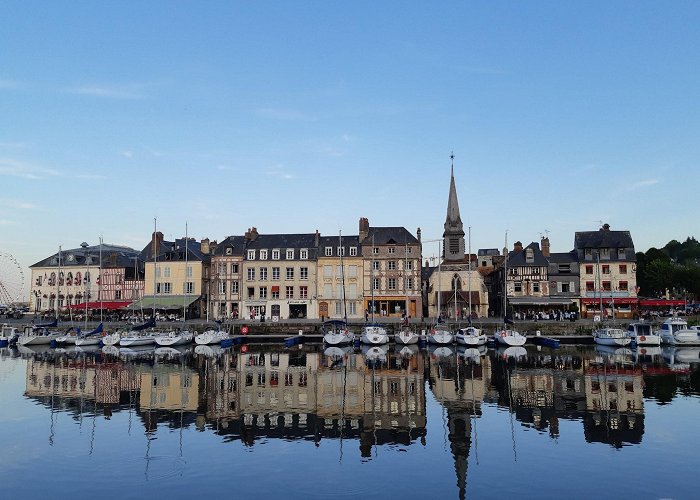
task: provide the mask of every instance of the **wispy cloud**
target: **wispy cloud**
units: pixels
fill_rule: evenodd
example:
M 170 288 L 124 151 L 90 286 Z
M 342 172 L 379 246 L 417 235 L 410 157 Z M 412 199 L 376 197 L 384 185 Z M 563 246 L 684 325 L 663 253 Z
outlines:
M 102 180 L 107 179 L 107 176 L 106 176 L 99 174 L 90 173 L 86 173 L 84 174 L 75 174 L 74 177 L 78 179 L 89 180 Z
M 129 159 L 133 158 L 133 152 L 128 150 L 121 152 L 122 156 Z
M 640 189 L 658 184 L 660 182 L 659 179 L 648 179 L 644 180 L 637 181 L 625 187 L 627 191 L 632 191 Z
M 220 164 L 216 166 L 217 169 L 223 171 L 228 171 L 233 170 L 233 168 L 232 166 Z
M 264 173 L 270 177 L 275 177 L 280 179 L 289 180 L 294 179 L 295 175 L 287 171 L 281 167 L 275 167 Z
M 115 85 L 85 85 L 70 88 L 66 91 L 73 94 L 115 99 L 137 100 L 146 98 L 141 85 L 127 85 L 123 86 Z
M 315 121 L 317 118 L 297 110 L 289 109 L 266 107 L 268 108 L 260 108 L 255 111 L 256 115 L 267 118 L 284 121 Z
M 9 220 L 5 219 L 0 219 L 0 226 L 7 226 L 16 224 L 16 222 L 14 221 Z
M 31 210 L 37 208 L 37 206 L 33 204 L 21 201 L 8 199 L 0 199 L 0 206 L 13 209 L 22 210 Z
M 4 159 L 0 158 L 0 176 L 6 176 L 22 178 L 30 180 L 40 180 L 61 175 L 61 173 L 55 170 L 37 166 L 10 159 Z
M 20 142 L 0 142 L 0 148 L 15 149 L 22 149 L 26 147 L 26 143 Z

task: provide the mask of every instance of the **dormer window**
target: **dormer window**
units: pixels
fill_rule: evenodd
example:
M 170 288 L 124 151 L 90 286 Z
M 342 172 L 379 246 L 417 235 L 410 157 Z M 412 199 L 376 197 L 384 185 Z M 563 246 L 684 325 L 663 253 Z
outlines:
M 332 256 L 332 247 L 325 247 L 325 251 L 324 255 L 327 256 Z
M 289 260 L 293 260 L 294 258 L 294 250 L 292 249 L 287 249 L 286 252 L 286 259 Z
M 352 256 L 357 256 L 357 247 L 350 247 L 349 251 L 349 255 Z
M 345 256 L 345 251 L 344 247 L 340 247 L 340 245 L 337 249 L 339 257 L 340 256 Z
M 247 259 L 250 260 L 255 260 L 256 252 L 255 250 L 248 250 L 247 253 Z
M 225 254 L 228 255 L 232 255 L 232 250 L 234 250 L 230 247 L 227 247 L 225 250 Z
M 264 250 L 260 250 L 260 260 L 267 260 L 268 252 L 266 249 L 262 249 Z
M 527 249 L 526 250 L 526 255 L 525 255 L 527 264 L 528 263 L 533 263 L 534 261 L 534 253 L 533 249 L 529 248 Z
M 304 260 L 308 259 L 308 249 L 301 249 L 300 252 L 300 259 Z
M 280 258 L 280 250 L 278 249 L 273 249 L 272 252 L 272 260 L 279 260 Z
M 388 253 L 391 254 L 395 254 L 395 249 L 396 251 L 395 247 L 389 247 L 388 249 Z

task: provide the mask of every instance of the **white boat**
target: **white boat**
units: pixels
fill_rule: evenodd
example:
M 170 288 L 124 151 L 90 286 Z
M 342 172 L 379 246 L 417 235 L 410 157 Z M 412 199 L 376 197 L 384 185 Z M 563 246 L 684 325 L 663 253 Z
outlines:
M 459 328 L 455 335 L 456 342 L 459 344 L 469 346 L 476 346 L 485 345 L 487 341 L 487 337 L 481 330 L 473 326 L 469 326 L 465 328 Z
M 429 344 L 440 345 L 450 345 L 454 342 L 454 337 L 450 331 L 445 327 L 439 324 L 434 326 L 427 332 L 427 341 Z
M 339 320 L 330 320 L 323 323 L 323 343 L 334 346 L 337 345 L 342 345 L 351 344 L 354 342 L 355 338 L 354 334 L 349 330 L 345 321 Z
M 75 345 L 78 334 L 76 330 L 75 331 L 71 326 L 64 334 L 60 336 L 55 339 L 56 344 L 61 345 Z
M 700 331 L 693 328 L 688 327 L 687 322 L 679 317 L 670 317 L 663 322 L 659 331 L 657 332 L 660 336 L 663 343 L 671 345 L 700 345 Z
M 118 346 L 120 342 L 122 336 L 128 335 L 126 330 L 118 330 L 110 334 L 105 335 L 102 339 L 102 343 L 106 346 Z
M 593 331 L 594 342 L 599 345 L 607 346 L 624 347 L 629 345 L 632 340 L 626 333 L 626 332 L 619 328 L 609 327 L 603 327 Z
M 191 331 L 178 329 L 179 330 L 170 331 L 163 335 L 155 336 L 154 340 L 157 345 L 161 347 L 170 347 L 186 345 L 192 343 L 194 335 Z
M 521 334 L 516 330 L 504 328 L 495 332 L 493 337 L 496 343 L 505 346 L 516 346 L 514 347 L 522 346 L 526 343 L 527 337 Z
M 664 358 L 671 364 L 675 364 L 680 363 L 685 364 L 696 363 L 700 363 L 700 348 L 694 347 L 666 347 L 663 352 Z
M 386 329 L 383 325 L 376 323 L 368 323 L 363 326 L 360 338 L 360 340 L 363 344 L 372 345 L 382 345 L 389 342 L 389 338 Z
M 103 324 L 101 322 L 95 329 L 87 333 L 82 334 L 78 334 L 75 340 L 75 345 L 79 347 L 95 346 L 99 345 L 102 341 Z
M 659 346 L 661 343 L 661 337 L 653 333 L 652 330 L 651 324 L 642 322 L 633 322 L 628 325 L 627 334 L 630 339 L 637 345 L 652 346 Z
M 229 338 L 228 332 L 221 330 L 210 329 L 203 332 L 204 333 L 199 334 L 194 337 L 195 344 L 199 345 L 203 345 L 220 344 L 224 340 Z
M 16 342 L 20 334 L 19 330 L 15 327 L 11 326 L 8 324 L 3 324 L 0 328 L 0 347 L 6 346 L 12 343 Z
M 405 345 L 412 345 L 417 344 L 420 338 L 420 334 L 416 331 L 407 326 L 403 326 L 399 331 L 394 334 L 394 340 L 396 344 Z
M 155 344 L 155 335 L 150 332 L 135 331 L 131 331 L 126 334 L 120 338 L 119 343 L 119 347 L 124 347 L 145 346 Z
M 18 344 L 22 346 L 48 345 L 59 337 L 63 335 L 63 333 L 50 330 L 46 327 L 40 326 L 26 326 L 18 338 Z

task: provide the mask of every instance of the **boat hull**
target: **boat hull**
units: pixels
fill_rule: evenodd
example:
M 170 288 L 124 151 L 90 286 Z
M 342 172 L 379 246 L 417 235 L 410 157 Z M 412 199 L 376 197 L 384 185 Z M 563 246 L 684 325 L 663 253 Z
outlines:
M 503 330 L 495 333 L 494 335 L 494 339 L 497 344 L 508 347 L 517 347 L 522 346 L 527 342 L 527 337 L 519 333 L 512 330 Z
M 92 337 L 93 336 L 89 337 L 81 338 L 76 339 L 75 344 L 75 345 L 79 347 L 90 346 L 94 346 L 99 345 L 102 341 L 101 337 L 96 336 Z
M 155 338 L 152 336 L 139 336 L 137 337 L 124 337 L 120 339 L 119 343 L 120 347 L 125 347 L 144 346 L 151 345 L 155 343 Z
M 205 345 L 220 344 L 224 340 L 228 338 L 228 333 L 221 331 L 206 331 L 201 334 L 195 336 L 194 340 L 196 345 Z
M 439 330 L 437 331 L 432 331 L 428 333 L 427 338 L 428 343 L 435 345 L 450 345 L 454 342 L 454 338 L 452 334 L 445 330 Z
M 189 344 L 192 342 L 193 338 L 192 334 L 189 332 L 184 332 L 179 334 L 163 336 L 155 337 L 155 342 L 158 346 L 163 347 L 168 347 L 181 346 Z
M 420 336 L 418 333 L 411 331 L 400 331 L 394 335 L 394 339 L 397 344 L 406 345 L 413 345 L 418 343 Z

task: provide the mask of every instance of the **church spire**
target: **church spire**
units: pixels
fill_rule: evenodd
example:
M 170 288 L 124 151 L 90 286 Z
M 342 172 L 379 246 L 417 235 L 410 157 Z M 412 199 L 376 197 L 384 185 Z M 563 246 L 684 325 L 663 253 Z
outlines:
M 450 154 L 451 164 L 451 176 L 446 219 L 444 226 L 443 238 L 445 238 L 444 251 L 444 259 L 448 261 L 459 261 L 464 259 L 465 251 L 464 233 L 459 207 L 454 176 L 454 154 Z

